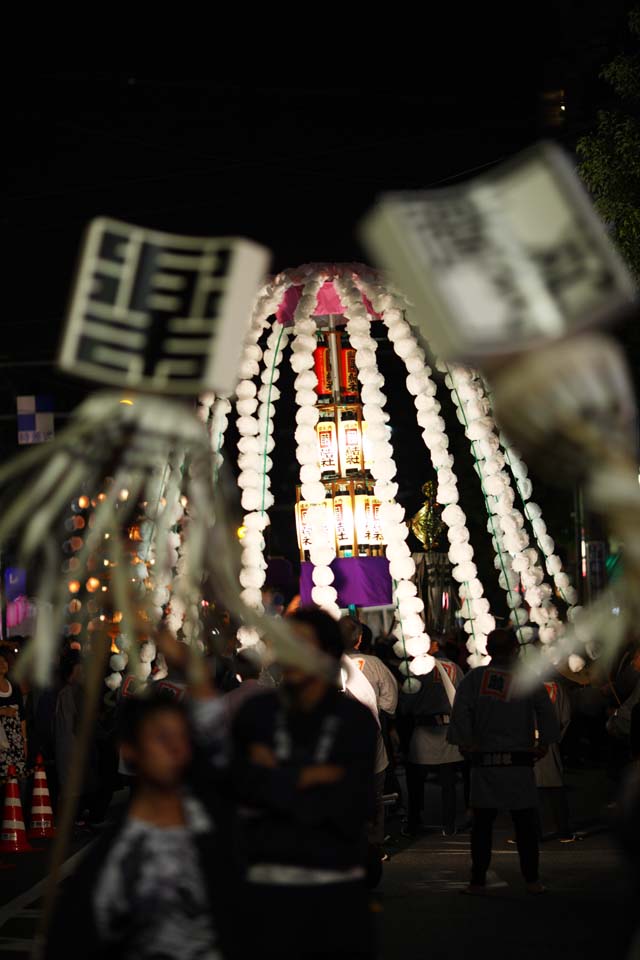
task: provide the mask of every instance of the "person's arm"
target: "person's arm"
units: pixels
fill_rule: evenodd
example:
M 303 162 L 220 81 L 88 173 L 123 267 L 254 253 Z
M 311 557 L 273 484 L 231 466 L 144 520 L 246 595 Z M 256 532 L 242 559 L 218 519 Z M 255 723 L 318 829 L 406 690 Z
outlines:
M 380 710 L 394 717 L 398 703 L 398 685 L 391 671 L 380 661 L 376 666 L 379 674 L 378 693 L 378 705 Z
M 256 717 L 245 707 L 240 713 L 234 726 L 235 759 L 233 766 L 235 787 L 240 800 L 252 806 L 277 812 L 303 823 L 332 822 L 340 830 L 350 830 L 368 809 L 377 738 L 377 726 L 367 712 L 360 714 L 341 739 L 342 755 L 338 762 L 320 765 L 279 766 L 269 746 L 258 741 Z
M 367 712 L 357 718 L 357 722 L 351 722 L 341 741 L 341 754 L 339 764 L 344 770 L 344 775 L 333 781 L 318 784 L 299 792 L 295 816 L 298 821 L 305 824 L 330 823 L 335 830 L 344 834 L 353 834 L 370 814 L 373 800 L 373 780 L 378 732 L 378 728 Z
M 473 734 L 476 697 L 475 680 L 472 672 L 462 679 L 456 693 L 447 733 L 448 742 L 458 746 L 465 750 L 471 750 L 473 743 Z

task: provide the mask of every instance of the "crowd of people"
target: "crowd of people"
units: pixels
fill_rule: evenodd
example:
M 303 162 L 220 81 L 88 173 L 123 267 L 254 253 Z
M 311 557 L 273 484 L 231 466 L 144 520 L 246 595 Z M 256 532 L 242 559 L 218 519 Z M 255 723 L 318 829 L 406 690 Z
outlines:
M 470 832 L 471 872 L 466 895 L 483 895 L 491 856 L 493 823 L 499 811 L 510 811 L 526 892 L 543 893 L 538 867 L 540 840 L 553 836 L 568 844 L 575 841 L 564 782 L 563 763 L 603 763 L 614 778 L 638 752 L 638 703 L 640 699 L 640 653 L 631 643 L 601 688 L 580 688 L 558 675 L 524 692 L 515 681 L 519 650 L 514 632 L 498 629 L 488 638 L 489 665 L 468 670 L 464 644 L 453 637 L 432 638 L 433 667 L 413 693 L 402 692 L 403 674 L 392 636 L 373 639 L 367 625 L 350 615 L 338 623 L 316 608 L 301 608 L 288 617 L 302 648 L 320 654 L 323 670 L 266 662 L 248 650 L 236 651 L 233 633 L 207 657 L 207 669 L 197 682 L 187 683 L 186 646 L 165 634 L 156 639 L 170 670 L 165 682 L 128 684 L 102 698 L 81 792 L 69 798 L 67 790 L 83 706 L 84 669 L 80 651 L 69 646 L 62 654 L 57 684 L 38 693 L 9 679 L 10 661 L 0 653 L 1 779 L 15 766 L 25 804 L 36 756 L 43 757 L 54 804 L 75 804 L 75 830 L 97 833 L 89 854 L 63 889 L 48 940 L 48 956 L 241 958 L 271 951 L 282 958 L 321 955 L 372 958 L 374 950 L 370 894 L 380 881 L 386 850 L 385 810 L 390 808 L 402 823 L 402 833 L 410 839 L 424 832 L 425 781 L 433 776 L 441 791 L 441 836 Z M 112 803 L 115 791 L 130 787 L 129 803 Z M 69 923 L 77 934 L 69 943 Z

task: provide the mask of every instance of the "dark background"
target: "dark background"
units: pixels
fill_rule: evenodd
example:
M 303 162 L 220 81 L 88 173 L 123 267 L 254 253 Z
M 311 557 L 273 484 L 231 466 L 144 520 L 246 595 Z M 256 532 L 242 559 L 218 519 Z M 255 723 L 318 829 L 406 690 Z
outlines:
M 509 20 L 483 34 L 471 56 L 449 42 L 454 34 L 426 33 L 421 57 L 412 54 L 412 71 L 382 55 L 368 55 L 351 82 L 334 50 L 325 51 L 320 70 L 291 70 L 283 83 L 266 64 L 255 87 L 221 82 L 203 71 L 40 72 L 16 77 L 11 96 L 8 203 L 4 222 L 10 269 L 4 279 L 5 307 L 0 320 L 0 453 L 4 459 L 16 449 L 15 395 L 52 392 L 60 431 L 66 415 L 86 393 L 87 385 L 56 373 L 54 363 L 73 268 L 84 226 L 99 213 L 152 227 L 187 233 L 247 235 L 272 249 L 274 270 L 314 260 L 357 260 L 363 257 L 355 237 L 355 225 L 380 191 L 451 183 L 511 155 L 541 136 L 557 138 L 572 151 L 579 136 L 592 128 L 597 108 L 607 102 L 609 90 L 598 78 L 599 69 L 629 41 L 626 25 L 629 2 L 536 4 L 535 19 L 524 20 L 519 5 Z M 379 350 L 381 369 L 386 374 L 402 501 L 412 513 L 421 504 L 420 487 L 431 471 L 398 360 L 384 341 Z M 277 452 L 272 479 L 277 502 L 270 531 L 272 554 L 296 555 L 292 507 L 296 477 L 293 437 L 292 388 L 276 416 Z M 487 550 L 484 513 L 464 437 L 449 409 L 453 450 L 461 477 L 463 504 L 472 521 L 473 539 Z M 574 536 L 572 496 L 549 491 L 534 478 L 534 497 L 542 503 L 550 531 L 571 563 Z M 230 429 L 227 460 L 234 461 L 234 429 Z M 293 381 L 285 372 L 282 387 Z

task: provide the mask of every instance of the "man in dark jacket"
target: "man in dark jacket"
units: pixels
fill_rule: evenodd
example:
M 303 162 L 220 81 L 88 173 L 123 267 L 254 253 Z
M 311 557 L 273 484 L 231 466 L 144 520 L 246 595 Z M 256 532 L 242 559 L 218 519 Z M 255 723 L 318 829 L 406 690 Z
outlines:
M 550 745 L 559 739 L 560 730 L 553 706 L 542 682 L 526 692 L 520 688 L 516 671 L 519 646 L 513 631 L 495 630 L 488 635 L 487 648 L 492 663 L 473 670 L 465 676 L 458 687 L 447 735 L 448 741 L 471 755 L 471 805 L 473 812 L 471 843 L 472 868 L 470 884 L 465 893 L 483 894 L 491 858 L 493 824 L 499 810 L 509 810 L 513 821 L 521 868 L 529 893 L 536 894 L 544 890 L 538 875 L 539 860 L 537 794 L 534 767 L 536 759 L 545 755 Z
M 335 680 L 286 666 L 280 689 L 249 700 L 240 710 L 234 726 L 234 779 L 237 798 L 244 808 L 240 827 L 246 861 L 247 916 L 252 918 L 247 955 L 277 955 L 284 958 L 330 955 L 366 958 L 372 956 L 371 934 L 365 883 L 366 827 L 372 808 L 377 726 L 368 709 L 338 690 L 337 679 L 343 645 L 338 624 L 320 610 L 301 610 L 291 620 L 300 640 L 334 658 Z

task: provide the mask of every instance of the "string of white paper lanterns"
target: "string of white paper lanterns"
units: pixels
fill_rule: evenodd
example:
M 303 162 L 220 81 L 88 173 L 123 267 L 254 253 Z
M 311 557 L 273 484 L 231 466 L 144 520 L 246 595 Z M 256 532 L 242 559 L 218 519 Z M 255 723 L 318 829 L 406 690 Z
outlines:
M 326 490 L 321 480 L 321 469 L 315 428 L 319 418 L 316 390 L 317 378 L 314 368 L 314 351 L 317 345 L 316 336 L 316 324 L 313 318 L 319 292 L 325 281 L 324 277 L 315 277 L 307 280 L 294 314 L 291 366 L 296 375 L 295 384 L 295 401 L 297 405 L 295 439 L 302 498 L 310 504 L 307 514 L 307 528 L 309 532 L 309 556 L 313 566 L 312 575 L 313 585 L 311 597 L 314 603 L 335 619 L 339 619 L 340 611 L 337 601 L 337 592 L 333 584 L 334 574 L 330 566 L 336 555 L 334 538 L 327 535 L 326 509 L 324 505 Z
M 275 404 L 280 395 L 277 385 L 283 353 L 290 333 L 282 324 L 275 324 L 270 331 L 264 354 L 257 341 L 281 301 L 288 284 L 273 282 L 258 299 L 250 331 L 245 342 L 243 360 L 240 371 L 242 377 L 236 389 L 238 417 L 237 426 L 240 435 L 238 464 L 240 469 L 238 484 L 242 492 L 241 503 L 245 512 L 243 522 L 246 531 L 242 543 L 240 580 L 242 588 L 241 598 L 247 606 L 259 612 L 263 611 L 261 590 L 266 578 L 266 569 L 264 531 L 269 522 L 268 511 L 273 504 L 269 475 L 272 465 L 271 453 L 274 447 L 273 424 Z M 237 633 L 241 648 L 258 644 L 261 640 L 258 631 L 254 627 L 242 626 Z M 260 374 L 259 389 L 251 378 Z
M 461 365 L 442 365 L 446 371 L 445 382 L 450 390 L 466 434 L 471 443 L 476 467 L 489 515 L 488 527 L 496 555 L 496 567 L 499 571 L 499 582 L 507 594 L 510 607 L 510 617 L 521 643 L 528 643 L 533 637 L 533 629 L 527 625 L 528 620 L 538 625 L 540 641 L 551 644 L 561 630 L 557 609 L 551 599 L 553 590 L 544 580 L 544 572 L 538 562 L 537 552 L 531 547 L 522 513 L 514 507 L 514 494 L 500 449 L 496 426 L 490 413 L 489 403 L 481 383 L 473 371 Z M 529 610 L 529 614 L 522 608 L 523 598 L 517 587 L 521 584 Z M 544 544 L 551 554 L 554 548 L 553 540 Z
M 374 494 L 380 501 L 380 519 L 393 586 L 393 599 L 402 636 L 397 645 L 404 659 L 399 668 L 407 678 L 402 688 L 407 692 L 416 692 L 420 684 L 409 675 L 420 676 L 429 673 L 434 668 L 434 659 L 429 655 L 430 639 L 426 632 L 423 617 L 424 603 L 417 595 L 415 580 L 415 563 L 406 540 L 409 532 L 403 507 L 396 500 L 398 485 L 394 480 L 397 471 L 387 423 L 390 415 L 385 410 L 387 399 L 383 390 L 384 378 L 378 369 L 376 360 L 377 344 L 371 334 L 370 317 L 363 303 L 362 293 L 352 277 L 342 276 L 333 282 L 342 300 L 350 342 L 355 351 L 355 363 L 361 388 L 363 415 L 371 445 L 371 470 L 374 480 Z
M 571 583 L 568 574 L 563 570 L 561 558 L 553 552 L 555 544 L 549 554 L 548 550 L 552 547 L 553 541 L 542 518 L 542 511 L 538 504 L 531 501 L 533 490 L 527 467 L 517 451 L 510 443 L 503 431 L 499 436 L 501 446 L 506 462 L 510 469 L 523 505 L 524 514 L 529 521 L 539 550 L 545 557 L 545 564 L 548 575 L 552 578 L 557 591 L 569 608 L 573 608 L 577 602 L 577 592 Z
M 404 301 L 380 285 L 366 282 L 358 284 L 372 302 L 376 311 L 381 313 L 396 354 L 403 360 L 407 373 L 407 387 L 414 399 L 418 423 L 423 429 L 422 436 L 438 478 L 436 501 L 445 507 L 442 514 L 449 542 L 449 559 L 453 566 L 453 577 L 460 584 L 459 591 L 462 601 L 461 614 L 465 621 L 465 631 L 468 635 L 467 646 L 471 666 L 478 666 L 487 662 L 486 649 L 486 635 L 495 628 L 495 620 L 490 612 L 490 606 L 478 577 L 465 514 L 458 505 L 459 497 L 453 457 L 448 448 L 449 443 L 444 420 L 440 415 L 440 405 L 436 397 L 437 388 L 427 364 L 425 355 L 404 315 Z

